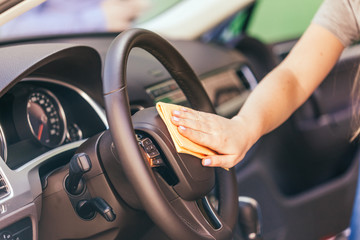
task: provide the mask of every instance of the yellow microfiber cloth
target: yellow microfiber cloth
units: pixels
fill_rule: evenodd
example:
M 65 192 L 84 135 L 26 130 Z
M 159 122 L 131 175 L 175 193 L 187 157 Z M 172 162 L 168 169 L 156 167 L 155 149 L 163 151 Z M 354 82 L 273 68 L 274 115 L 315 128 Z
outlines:
M 166 125 L 173 141 L 175 146 L 178 153 L 184 153 L 192 155 L 199 158 L 204 158 L 207 156 L 215 155 L 217 153 L 205 147 L 193 142 L 180 134 L 178 131 L 177 126 L 173 125 L 170 119 L 171 119 L 172 114 L 170 113 L 174 110 L 179 110 L 185 107 L 181 106 L 167 103 L 159 102 L 156 104 L 156 108 L 160 116 Z

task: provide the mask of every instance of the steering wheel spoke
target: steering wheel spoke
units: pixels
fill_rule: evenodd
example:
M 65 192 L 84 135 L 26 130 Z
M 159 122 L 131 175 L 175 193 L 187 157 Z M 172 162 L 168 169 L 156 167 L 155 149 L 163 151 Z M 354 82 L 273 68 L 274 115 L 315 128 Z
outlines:
M 222 219 L 216 212 L 213 208 L 208 201 L 206 197 L 205 197 L 195 201 L 187 201 L 180 198 L 175 199 L 171 201 L 171 205 L 174 209 L 176 213 L 183 222 L 190 228 L 204 239 L 227 239 L 231 238 L 232 234 L 232 230 Z

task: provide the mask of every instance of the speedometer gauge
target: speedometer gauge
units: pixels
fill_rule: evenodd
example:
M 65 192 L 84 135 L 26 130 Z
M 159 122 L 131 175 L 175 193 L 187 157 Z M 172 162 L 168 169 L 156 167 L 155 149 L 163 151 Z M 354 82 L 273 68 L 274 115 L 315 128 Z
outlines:
M 63 143 L 66 133 L 66 124 L 65 115 L 63 110 L 57 98 L 50 91 L 43 89 L 37 89 L 29 95 L 27 102 L 27 119 L 32 135 L 42 144 L 48 147 L 55 147 Z

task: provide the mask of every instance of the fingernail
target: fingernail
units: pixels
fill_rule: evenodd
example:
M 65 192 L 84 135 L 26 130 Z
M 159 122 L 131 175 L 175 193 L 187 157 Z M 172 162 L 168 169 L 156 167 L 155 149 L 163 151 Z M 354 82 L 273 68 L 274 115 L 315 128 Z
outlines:
M 178 118 L 174 116 L 173 115 L 172 119 L 177 122 L 179 121 L 179 118 Z
M 185 130 L 187 129 L 183 126 L 179 126 L 179 127 L 181 130 Z
M 186 112 L 189 111 L 185 108 L 181 108 L 182 111 Z
M 210 165 L 211 163 L 211 159 L 204 159 L 203 161 L 203 165 L 206 166 Z
M 180 111 L 176 110 L 174 110 L 173 113 L 175 115 L 180 115 Z

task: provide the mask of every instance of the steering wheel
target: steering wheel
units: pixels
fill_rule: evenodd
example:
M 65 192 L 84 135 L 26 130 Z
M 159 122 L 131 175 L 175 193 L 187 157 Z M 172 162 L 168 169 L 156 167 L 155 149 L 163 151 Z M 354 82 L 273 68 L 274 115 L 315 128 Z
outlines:
M 214 113 L 214 109 L 202 85 L 192 69 L 186 61 L 171 44 L 153 32 L 140 29 L 131 29 L 122 33 L 113 41 L 106 56 L 103 81 L 105 104 L 110 131 L 120 163 L 142 206 L 154 222 L 172 239 L 227 239 L 231 238 L 237 218 L 237 190 L 234 170 L 215 169 L 201 166 L 201 161 L 195 157 L 185 154 L 177 153 L 165 125 L 158 115 L 154 107 L 139 111 L 131 118 L 127 89 L 126 72 L 128 58 L 131 50 L 136 47 L 146 50 L 161 63 L 175 80 L 186 96 L 193 109 Z M 134 133 L 138 131 L 143 132 L 154 144 L 161 156 L 169 171 L 175 176 L 175 180 L 171 183 L 166 182 L 158 172 L 152 169 L 139 145 L 139 139 Z M 206 197 L 213 187 L 217 181 L 219 201 L 218 214 L 209 203 Z

